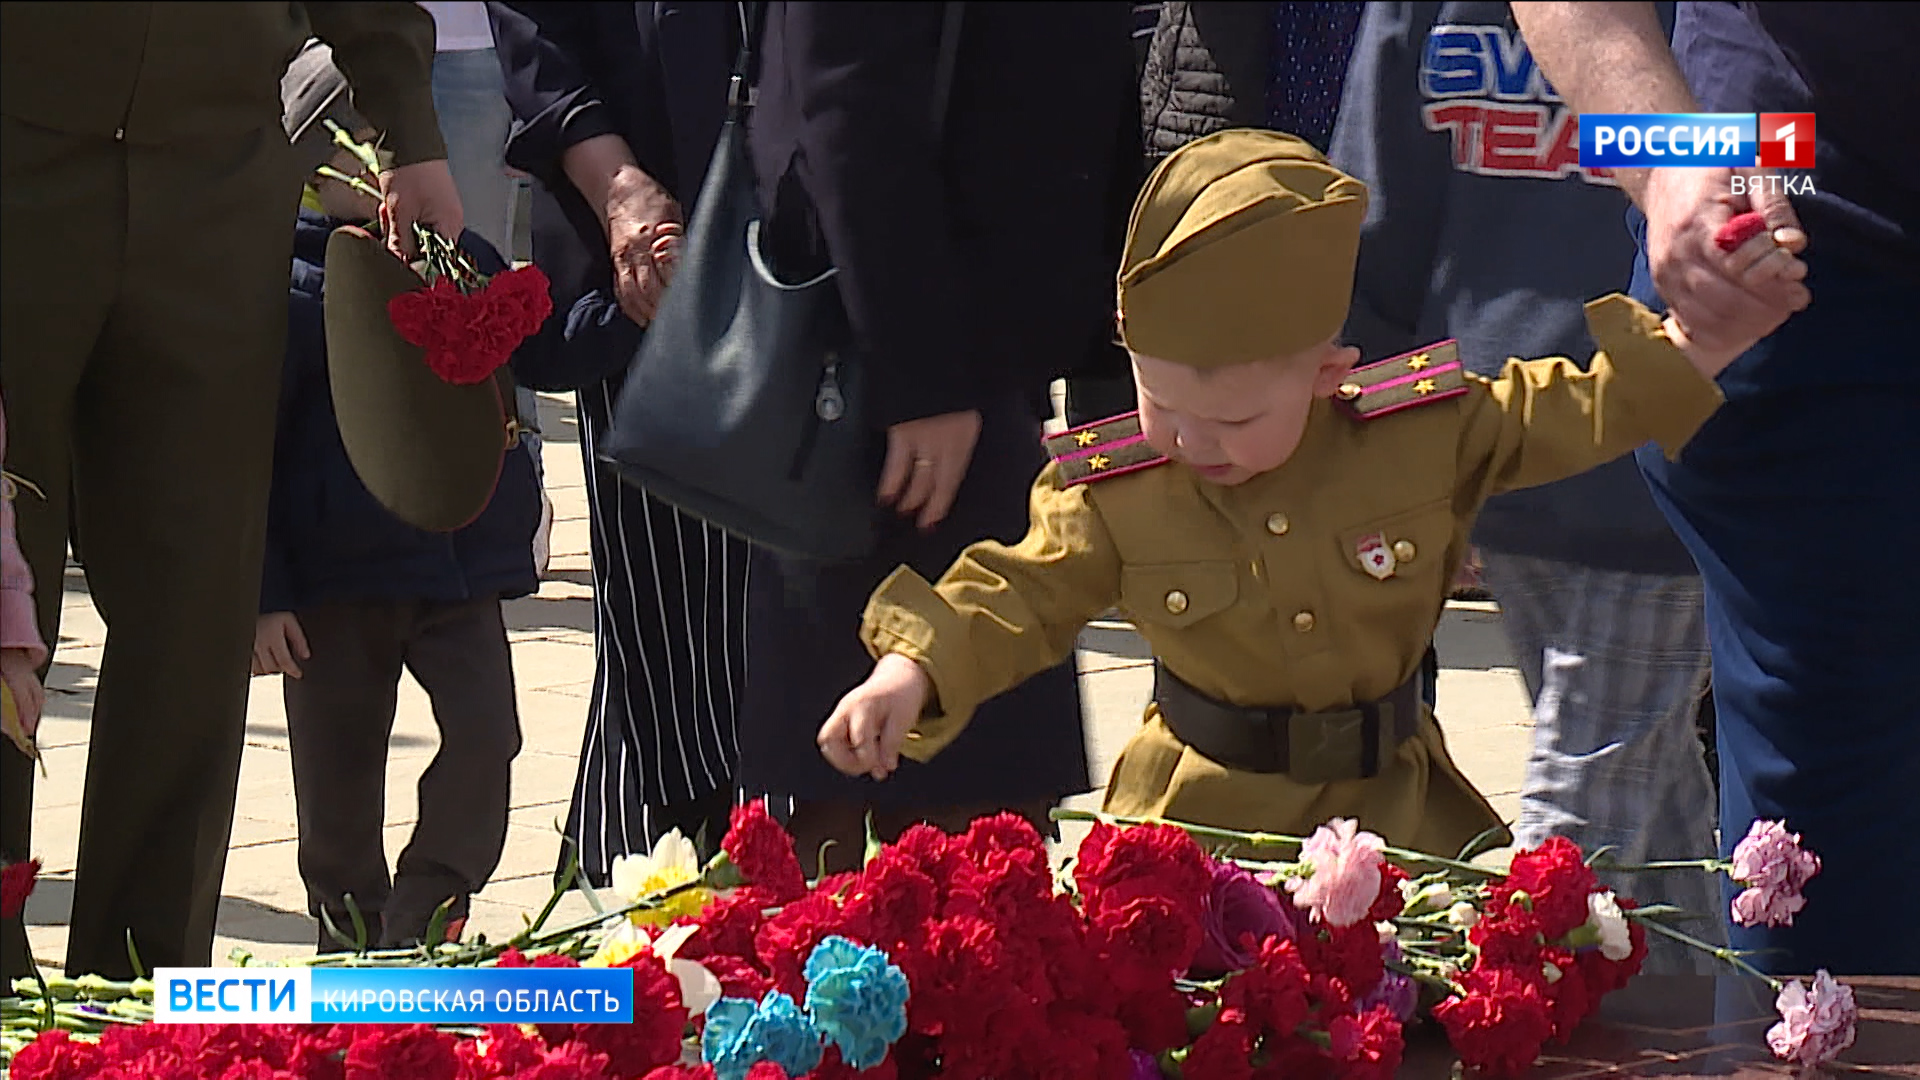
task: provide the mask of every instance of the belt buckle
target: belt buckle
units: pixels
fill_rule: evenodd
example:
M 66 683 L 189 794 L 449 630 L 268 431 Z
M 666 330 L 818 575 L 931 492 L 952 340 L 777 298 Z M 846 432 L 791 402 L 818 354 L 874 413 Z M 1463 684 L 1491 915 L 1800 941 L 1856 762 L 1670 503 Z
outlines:
M 1361 779 L 1367 775 L 1365 760 L 1369 726 L 1378 722 L 1372 711 L 1350 709 L 1332 712 L 1295 714 L 1287 725 L 1289 776 L 1302 784 L 1322 784 Z

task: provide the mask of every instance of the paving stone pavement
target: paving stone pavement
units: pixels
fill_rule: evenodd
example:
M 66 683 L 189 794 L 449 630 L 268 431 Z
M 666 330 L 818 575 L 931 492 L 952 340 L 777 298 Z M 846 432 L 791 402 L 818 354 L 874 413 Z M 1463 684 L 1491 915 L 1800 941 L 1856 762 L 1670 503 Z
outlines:
M 507 605 L 525 747 L 514 767 L 511 825 L 504 857 L 493 879 L 475 899 L 468 931 L 499 939 L 513 934 L 547 899 L 584 724 L 593 653 L 586 507 L 571 399 L 564 395 L 542 396 L 547 491 L 555 506 L 550 576 L 537 594 Z M 295 856 L 296 823 L 279 677 L 255 679 L 214 958 L 220 964 L 237 948 L 269 960 L 311 953 L 317 928 L 307 914 Z M 45 872 L 25 911 L 35 954 L 53 968 L 64 958 L 92 700 L 105 634 L 78 568 L 67 573 L 62 635 L 49 681 L 49 705 L 41 736 L 49 774 L 36 784 L 34 838 Z M 1451 747 L 1461 766 L 1508 819 L 1513 816 L 1530 736 L 1524 692 L 1491 603 L 1450 605 L 1439 632 L 1442 713 Z M 1124 623 L 1101 621 L 1084 632 L 1079 655 L 1086 725 L 1097 783 L 1102 781 L 1136 724 L 1152 683 L 1145 646 Z M 388 770 L 387 848 L 396 857 L 416 819 L 416 781 L 439 743 L 426 696 L 410 677 L 403 683 Z M 556 919 L 590 915 L 585 899 L 576 892 L 561 902 Z M 1098 790 L 1072 800 L 1072 805 L 1098 808 Z

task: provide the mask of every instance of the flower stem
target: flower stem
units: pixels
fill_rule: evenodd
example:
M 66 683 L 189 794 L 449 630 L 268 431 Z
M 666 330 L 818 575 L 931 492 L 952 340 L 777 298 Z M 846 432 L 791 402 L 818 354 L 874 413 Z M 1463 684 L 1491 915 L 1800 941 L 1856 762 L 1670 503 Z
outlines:
M 1062 821 L 1084 821 L 1126 826 L 1154 824 L 1170 825 L 1181 829 L 1197 839 L 1224 841 L 1256 847 L 1273 846 L 1290 846 L 1297 849 L 1305 845 L 1305 838 L 1288 835 L 1241 831 L 1179 822 L 1126 817 L 1073 809 L 1057 808 L 1049 812 L 1052 819 Z M 1500 871 L 1474 864 L 1390 846 L 1382 846 L 1383 853 L 1398 862 L 1443 867 L 1480 879 L 1493 880 L 1504 876 Z
M 1674 940 L 1704 952 L 1746 974 L 1761 980 L 1777 993 L 1785 987 L 1781 981 L 1760 971 L 1747 962 L 1735 951 L 1727 947 L 1711 945 L 1682 931 L 1670 927 L 1656 919 L 1644 917 L 1632 910 L 1622 912 L 1648 929 Z
M 1624 871 L 1699 869 L 1714 871 L 1725 871 L 1731 868 L 1731 862 L 1716 859 L 1656 861 L 1636 864 L 1618 863 L 1603 858 L 1594 864 L 1594 869 Z

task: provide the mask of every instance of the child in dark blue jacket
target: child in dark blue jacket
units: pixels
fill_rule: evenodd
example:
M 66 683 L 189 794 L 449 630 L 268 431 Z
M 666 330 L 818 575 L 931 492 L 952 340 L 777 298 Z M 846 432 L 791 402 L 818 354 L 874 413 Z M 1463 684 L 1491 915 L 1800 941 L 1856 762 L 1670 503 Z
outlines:
M 347 456 L 335 419 L 327 370 L 322 302 L 325 244 L 335 227 L 370 220 L 376 204 L 344 183 L 316 175 L 299 216 L 292 269 L 289 331 L 279 413 L 265 571 L 254 659 L 254 674 L 282 673 L 299 827 L 298 859 L 311 910 L 351 935 L 348 897 L 364 917 L 370 946 L 409 946 L 423 938 L 440 906 L 448 903 L 449 940 L 457 934 L 470 900 L 496 869 L 507 834 L 511 764 L 521 745 L 509 649 L 500 602 L 538 589 L 530 545 L 541 512 L 533 462 L 522 444 L 509 451 L 493 500 L 475 522 L 452 534 L 423 533 L 388 513 L 360 482 Z M 402 669 L 409 670 L 431 698 L 441 746 L 419 781 L 417 825 L 390 876 L 383 843 L 387 754 Z M 497 252 L 469 231 L 460 241 L 483 273 L 506 268 Z M 344 151 L 331 164 L 349 176 L 361 166 Z M 321 951 L 340 947 L 323 925 L 318 935 Z

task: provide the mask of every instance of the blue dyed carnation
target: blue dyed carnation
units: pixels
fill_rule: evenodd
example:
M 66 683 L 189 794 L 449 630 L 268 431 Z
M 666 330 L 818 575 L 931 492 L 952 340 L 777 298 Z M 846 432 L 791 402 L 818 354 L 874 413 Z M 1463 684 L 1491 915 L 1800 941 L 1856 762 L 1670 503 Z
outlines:
M 809 985 L 805 1007 L 819 1033 L 839 1047 L 843 1061 L 856 1070 L 872 1069 L 884 1060 L 891 1045 L 903 1035 L 907 1026 L 908 979 L 879 948 L 863 947 L 842 937 L 831 936 L 817 944 L 803 970 Z
M 789 995 L 773 990 L 758 1004 L 746 999 L 721 998 L 708 1008 L 702 1042 L 702 1058 L 713 1068 L 718 1080 L 743 1080 L 753 1065 L 766 1060 L 778 1064 L 790 1076 L 799 1077 L 818 1066 L 825 1052 L 820 1031 Z

